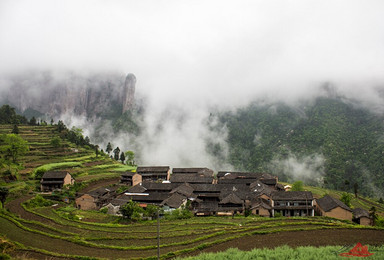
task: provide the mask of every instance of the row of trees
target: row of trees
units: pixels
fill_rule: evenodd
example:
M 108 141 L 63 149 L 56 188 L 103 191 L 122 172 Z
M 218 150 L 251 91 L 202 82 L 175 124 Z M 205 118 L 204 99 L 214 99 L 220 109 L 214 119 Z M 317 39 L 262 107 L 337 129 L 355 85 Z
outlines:
M 125 162 L 126 164 L 131 166 L 135 166 L 135 155 L 133 151 L 127 151 L 125 152 L 121 151 L 119 147 L 116 147 L 114 150 L 110 142 L 108 142 L 106 149 L 106 151 L 110 157 L 116 160 L 116 161 L 120 161 L 124 164 Z M 113 151 L 113 155 L 109 154 Z

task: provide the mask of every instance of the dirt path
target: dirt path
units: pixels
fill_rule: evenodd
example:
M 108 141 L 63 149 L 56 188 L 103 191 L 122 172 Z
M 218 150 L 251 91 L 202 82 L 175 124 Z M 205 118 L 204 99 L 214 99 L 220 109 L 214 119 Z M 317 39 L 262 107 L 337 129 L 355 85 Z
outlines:
M 120 177 L 114 177 L 110 179 L 105 179 L 99 180 L 93 183 L 92 183 L 80 191 L 81 193 L 85 193 L 101 187 L 103 187 L 114 184 L 118 184 L 120 180 Z

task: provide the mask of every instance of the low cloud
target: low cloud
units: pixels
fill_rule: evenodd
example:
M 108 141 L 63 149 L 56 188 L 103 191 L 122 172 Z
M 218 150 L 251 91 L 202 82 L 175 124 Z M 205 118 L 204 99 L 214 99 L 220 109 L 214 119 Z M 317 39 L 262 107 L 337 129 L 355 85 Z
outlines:
M 287 182 L 292 182 L 300 180 L 307 184 L 323 185 L 323 177 L 325 174 L 324 169 L 325 157 L 321 154 L 314 154 L 307 156 L 298 156 L 294 154 L 290 153 L 286 158 L 275 158 L 269 163 L 269 167 L 271 171 L 280 176 L 285 176 L 283 177 Z

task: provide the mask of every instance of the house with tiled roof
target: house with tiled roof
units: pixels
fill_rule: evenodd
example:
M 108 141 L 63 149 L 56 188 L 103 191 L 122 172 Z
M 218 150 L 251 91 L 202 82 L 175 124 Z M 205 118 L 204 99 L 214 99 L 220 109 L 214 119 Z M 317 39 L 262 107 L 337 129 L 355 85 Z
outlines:
M 326 216 L 344 220 L 348 220 L 352 221 L 352 211 L 349 207 L 339 200 L 328 195 L 327 195 L 322 198 L 316 200 L 316 209 L 317 213 L 321 216 Z
M 271 198 L 272 216 L 275 216 L 276 212 L 282 216 L 314 216 L 314 199 L 312 193 L 308 191 L 291 191 L 287 192 L 283 191 L 273 191 L 271 194 Z
M 108 202 L 116 196 L 116 191 L 115 193 L 116 188 L 106 188 L 103 187 L 96 189 L 81 195 L 75 199 L 76 206 L 78 209 L 87 210 L 97 210 L 104 206 L 108 204 Z
M 165 211 L 169 210 L 178 209 L 182 207 L 184 205 L 185 207 L 187 200 L 188 202 L 188 198 L 185 196 L 176 192 L 177 193 L 174 193 L 167 198 L 161 202 L 160 206 L 163 206 Z
M 136 172 L 142 176 L 142 181 L 168 181 L 170 176 L 170 167 L 168 166 L 139 166 L 141 167 L 137 167 Z
M 220 201 L 218 203 L 218 210 L 217 215 L 232 215 L 237 213 L 241 214 L 244 212 L 245 208 L 245 204 L 244 200 L 239 197 L 234 190 L 232 192 L 225 194 L 225 193 L 220 197 Z
M 270 204 L 270 201 L 262 198 L 261 197 L 257 197 L 259 198 L 252 199 L 250 203 L 250 209 L 252 214 L 255 215 L 266 217 L 270 217 L 272 213 L 272 208 Z
M 134 186 L 142 182 L 142 175 L 136 172 L 126 172 L 122 174 L 121 173 L 120 181 L 121 183 L 126 184 L 130 186 Z
M 65 171 L 48 171 L 46 172 L 45 172 L 41 179 L 40 184 L 40 188 L 42 192 L 57 190 L 57 189 L 61 189 L 66 185 L 73 185 L 75 181 L 74 179 L 69 172 Z

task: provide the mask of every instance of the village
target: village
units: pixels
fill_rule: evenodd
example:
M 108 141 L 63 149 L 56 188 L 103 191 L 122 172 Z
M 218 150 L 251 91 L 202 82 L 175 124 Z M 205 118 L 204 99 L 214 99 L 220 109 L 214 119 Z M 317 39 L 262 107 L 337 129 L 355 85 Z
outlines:
M 263 217 L 272 217 L 323 216 L 344 220 L 353 221 L 361 225 L 373 225 L 368 211 L 360 208 L 352 209 L 339 200 L 328 195 L 315 199 L 310 191 L 290 191 L 290 185 L 285 186 L 278 182 L 278 177 L 265 173 L 242 172 L 220 171 L 215 175 L 213 170 L 206 168 L 172 168 L 168 166 L 143 166 L 137 168 L 136 172 L 126 172 L 120 175 L 120 183 L 128 186 L 123 192 L 117 192 L 117 186 L 98 188 L 86 193 L 78 193 L 75 202 L 77 208 L 83 210 L 98 210 L 102 208 L 108 208 L 107 214 L 119 215 L 120 207 L 131 201 L 137 202 L 141 207 L 145 208 L 149 205 L 155 205 L 167 212 L 177 209 L 188 207 L 196 216 L 234 216 L 235 214 L 246 215 L 250 214 Z M 48 192 L 62 188 L 66 185 L 73 185 L 75 181 L 68 171 L 47 171 L 41 179 L 41 191 Z

